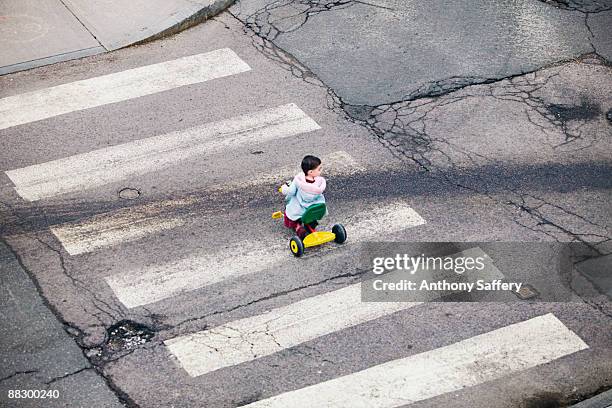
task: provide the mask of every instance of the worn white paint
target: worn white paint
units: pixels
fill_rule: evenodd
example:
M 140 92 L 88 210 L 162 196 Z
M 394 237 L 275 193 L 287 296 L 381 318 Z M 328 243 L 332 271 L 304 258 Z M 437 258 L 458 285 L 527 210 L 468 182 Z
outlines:
M 0 99 L 0 129 L 3 129 L 72 112 L 123 101 L 180 87 L 249 71 L 250 67 L 231 50 L 225 48 L 210 52 L 181 58 L 169 61 L 60 85 Z
M 231 278 L 261 271 L 283 263 L 292 258 L 285 242 L 281 243 L 276 239 L 261 237 L 256 241 L 241 242 L 234 247 L 199 257 L 185 259 L 140 270 L 127 271 L 106 278 L 107 282 L 121 302 L 128 308 L 145 305 L 171 297 L 181 293 L 201 288 Z M 362 216 L 346 220 L 348 240 L 347 244 L 354 243 L 368 239 L 376 239 L 383 236 L 425 223 L 424 219 L 409 206 L 402 202 L 395 202 L 377 208 Z
M 262 400 L 246 405 L 251 408 L 308 408 L 315 407 L 338 408 L 391 408 L 405 405 L 501 378 L 510 374 L 541 365 L 588 348 L 586 344 L 551 313 L 522 322 L 514 324 L 443 347 L 415 355 L 381 364 L 355 373 Z
M 362 302 L 362 285 L 371 285 L 371 280 L 360 283 L 312 297 L 268 311 L 263 314 L 230 322 L 221 326 L 169 340 L 164 343 L 190 376 L 199 376 L 218 369 L 242 363 L 269 355 L 331 333 L 413 307 L 422 303 L 440 297 L 436 291 L 426 291 L 418 295 L 421 302 L 399 302 L 383 301 L 388 297 L 389 293 L 381 293 L 375 302 Z M 487 259 L 484 269 L 475 273 L 465 273 L 470 281 L 502 279 L 503 275 L 492 263 L 490 258 L 479 248 L 473 248 L 450 256 L 457 257 L 469 256 L 471 257 L 482 256 Z M 402 271 L 391 272 L 403 278 Z M 387 281 L 394 280 L 394 277 L 387 277 Z
M 319 125 L 294 104 L 289 104 L 185 130 L 138 140 L 69 157 L 5 172 L 15 185 L 16 190 L 24 199 L 32 201 L 65 193 L 83 190 L 121 180 L 131 176 L 144 174 L 171 166 L 191 157 L 217 153 L 244 145 L 266 142 L 320 129 Z
M 168 214 L 173 214 L 178 210 L 195 202 L 193 198 L 178 200 L 169 200 L 121 209 L 80 220 L 76 222 L 66 223 L 53 226 L 50 229 L 70 255 L 77 255 L 94 251 L 99 249 L 137 240 L 152 234 L 184 225 L 186 221 L 182 216 Z
M 345 288 L 309 298 L 268 312 L 261 315 L 232 322 L 219 327 L 166 341 L 166 346 L 178 359 L 182 367 L 192 376 L 198 376 L 221 368 L 238 364 L 271 354 L 327 334 L 418 305 L 420 303 L 400 302 L 384 302 L 370 303 L 362 302 L 360 284 L 354 284 Z
M 52 232 L 70 255 L 77 255 L 90 252 L 102 248 L 114 246 L 140 239 L 152 234 L 184 225 L 188 214 L 182 215 L 175 215 L 177 210 L 198 201 L 194 196 L 181 200 L 171 200 L 131 207 L 100 214 L 74 222 L 61 224 L 51 227 Z M 255 178 L 251 177 L 243 180 L 233 180 L 229 182 L 210 186 L 207 190 L 228 190 L 268 183 L 280 183 L 284 180 L 290 179 L 298 170 L 293 167 L 287 167 L 267 173 L 260 174 Z M 321 158 L 326 166 L 325 175 L 342 175 L 365 171 L 349 154 L 343 151 L 337 151 Z

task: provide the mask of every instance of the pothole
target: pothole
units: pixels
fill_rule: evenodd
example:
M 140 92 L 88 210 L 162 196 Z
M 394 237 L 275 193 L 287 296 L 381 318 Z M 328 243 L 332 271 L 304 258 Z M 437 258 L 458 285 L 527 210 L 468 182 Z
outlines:
M 573 121 L 586 121 L 594 119 L 601 114 L 601 107 L 597 104 L 591 102 L 583 98 L 581 105 L 573 105 L 551 104 L 546 106 L 549 112 L 558 120 L 564 123 L 567 123 Z
M 123 320 L 107 328 L 108 338 L 106 348 L 108 352 L 114 352 L 133 349 L 138 347 L 148 342 L 153 338 L 155 334 L 153 330 L 147 326 L 130 320 Z
M 365 105 L 353 105 L 345 104 L 343 107 L 346 113 L 351 117 L 359 120 L 366 121 L 371 117 L 371 114 L 374 109 L 373 107 Z
M 612 109 L 608 110 L 608 111 L 606 115 L 607 120 L 612 124 Z
M 119 191 L 118 194 L 121 199 L 126 199 L 131 200 L 136 199 L 141 196 L 141 192 L 137 189 L 127 187 L 129 188 L 124 188 Z

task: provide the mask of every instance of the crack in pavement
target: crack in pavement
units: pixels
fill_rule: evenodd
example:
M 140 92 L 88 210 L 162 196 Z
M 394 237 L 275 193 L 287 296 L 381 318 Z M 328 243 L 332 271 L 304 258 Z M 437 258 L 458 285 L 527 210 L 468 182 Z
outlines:
M 612 303 L 606 295 L 602 295 L 599 299 L 595 298 L 595 299 L 591 296 L 582 296 L 581 291 L 576 288 L 576 280 L 574 276 L 567 282 L 566 286 L 568 286 L 572 292 L 582 299 L 584 303 L 598 311 L 602 314 L 612 319 Z M 583 275 L 580 275 L 581 279 L 585 279 L 592 285 L 594 285 L 592 281 Z
M 600 58 L 605 59 L 597 50 L 593 42 L 595 36 L 589 24 L 588 20 L 591 15 L 593 15 L 605 12 L 612 11 L 612 1 L 608 0 L 538 0 L 557 8 L 570 11 L 583 13 L 585 18 L 584 23 L 589 35 L 589 41 L 594 53 L 598 55 Z
M 281 34 L 289 33 L 297 30 L 304 26 L 312 16 L 316 15 L 323 12 L 350 7 L 357 3 L 373 6 L 377 6 L 368 3 L 352 0 L 277 0 L 266 5 L 252 14 L 245 17 L 243 24 L 254 31 L 258 36 L 267 38 L 269 41 L 273 41 Z M 274 14 L 279 14 L 281 17 L 275 17 Z
M 9 243 L 4 235 L 5 228 L 4 224 L 0 226 L 0 241 L 6 246 L 21 268 L 27 274 L 35 288 L 36 291 L 44 306 L 48 308 L 62 326 L 63 329 L 68 335 L 77 345 L 85 358 L 91 365 L 66 376 L 74 375 L 87 369 L 94 369 L 97 374 L 101 377 L 106 385 L 115 395 L 119 401 L 129 408 L 138 408 L 138 405 L 124 392 L 116 385 L 112 379 L 103 372 L 102 368 L 95 365 L 86 353 L 88 348 L 83 345 L 84 332 L 77 326 L 72 323 L 67 321 L 62 314 L 44 295 L 42 287 L 32 271 L 27 268 L 22 258 Z M 18 372 L 2 380 L 7 380 L 15 375 L 24 374 L 33 374 L 40 370 L 30 370 L 28 371 Z M 0 203 L 10 209 L 14 208 L 6 203 Z M 14 217 L 17 213 L 12 212 Z M 17 214 L 16 218 L 20 219 Z M 61 379 L 62 377 L 56 378 Z
M 82 305 L 82 309 L 87 315 L 95 317 L 99 324 L 87 326 L 88 328 L 97 327 L 101 327 L 105 328 L 109 326 L 115 321 L 123 319 L 125 315 L 119 306 L 114 306 L 102 299 L 99 294 L 94 291 L 84 282 L 70 273 L 68 268 L 62 251 L 56 248 L 36 235 L 34 239 L 43 245 L 52 252 L 57 255 L 61 271 L 71 282 L 73 286 L 79 290 L 88 294 L 92 305 L 98 313 L 88 310 L 88 305 Z M 85 346 L 84 340 L 86 330 L 79 329 L 80 333 L 78 340 L 80 346 Z M 108 318 L 106 319 L 100 318 L 100 313 Z M 106 330 L 103 344 L 107 340 Z
M 317 78 L 315 74 L 304 65 L 299 62 L 299 60 L 290 53 L 277 46 L 257 29 L 257 25 L 253 23 L 249 23 L 244 19 L 242 19 L 228 9 L 227 13 L 242 24 L 245 34 L 250 37 L 253 47 L 268 59 L 275 62 L 283 69 L 287 70 L 294 76 L 310 84 L 330 90 L 325 84 Z
M 392 10 L 393 8 L 367 2 L 352 0 L 277 0 L 266 4 L 261 8 L 249 14 L 240 15 L 240 2 L 236 8 L 237 12 L 228 11 L 231 15 L 242 23 L 247 30 L 260 39 L 265 44 L 254 44 L 258 50 L 263 51 L 270 58 L 282 63 L 282 56 L 276 54 L 266 42 L 274 43 L 280 35 L 294 32 L 304 27 L 310 18 L 322 13 L 337 10 L 345 9 L 358 4 Z M 545 69 L 548 65 L 528 71 L 524 71 L 516 74 L 491 77 L 467 76 L 455 76 L 424 84 L 417 90 L 412 92 L 401 99 L 405 101 L 409 99 L 415 99 L 419 97 L 429 97 L 448 93 L 472 85 L 490 83 L 523 75 Z M 589 40 L 593 53 L 598 53 L 592 41 L 594 36 L 587 21 L 589 15 L 612 10 L 612 4 L 602 5 L 597 1 L 589 2 L 592 6 L 584 6 L 583 2 L 574 2 L 570 0 L 570 4 L 564 8 L 579 11 L 581 3 L 585 11 L 585 25 L 590 34 Z M 288 62 L 303 65 L 292 56 Z M 564 1 L 559 2 L 539 0 L 549 4 L 564 3 Z M 304 74 L 310 71 L 295 67 Z M 291 55 L 287 50 L 283 50 L 286 55 Z M 605 59 L 599 54 L 600 58 Z M 295 74 L 294 70 L 290 70 Z
M 574 237 L 576 241 L 580 241 L 601 255 L 605 254 L 596 246 L 602 246 L 610 241 L 610 236 L 591 233 L 579 233 L 571 230 L 553 221 L 539 211 L 539 208 L 545 205 L 552 205 L 551 203 L 543 202 L 534 208 L 524 204 L 526 195 L 520 197 L 523 203 L 519 203 L 511 201 L 507 203 L 514 206 L 520 210 L 521 214 L 527 214 L 537 221 L 535 225 L 530 225 L 522 222 L 519 218 L 514 221 L 525 228 L 535 232 L 539 232 L 544 234 L 559 242 L 564 240 L 560 237 L 553 233 L 554 231 L 548 231 L 544 228 L 548 226 L 552 227 L 568 236 Z M 591 245 L 594 239 L 599 239 L 595 245 Z M 562 207 L 556 207 L 561 209 L 565 211 Z M 566 212 L 572 214 L 569 210 Z
M 323 362 L 324 363 L 337 364 L 337 362 L 328 359 L 324 357 L 322 352 L 314 347 L 306 344 L 301 344 L 289 350 L 287 350 L 295 354 L 304 356 L 310 358 L 314 360 Z M 308 352 L 302 351 L 301 349 L 306 349 L 310 351 Z M 312 354 L 316 352 L 316 356 Z
M 550 80 L 558 76 L 559 72 L 554 72 L 547 76 L 541 76 L 537 71 L 527 74 L 515 75 L 502 80 L 468 85 L 461 88 L 446 92 L 436 84 L 430 96 L 424 97 L 411 94 L 404 100 L 390 104 L 375 106 L 353 106 L 344 104 L 340 98 L 336 102 L 342 110 L 346 112 L 351 120 L 367 128 L 378 136 L 389 139 L 390 144 L 397 147 L 401 143 L 413 143 L 409 146 L 404 146 L 410 150 L 416 149 L 416 154 L 428 151 L 433 142 L 451 144 L 443 139 L 434 139 L 428 136 L 426 128 L 428 117 L 434 110 L 471 98 L 490 98 L 510 102 L 517 102 L 527 105 L 528 120 L 552 138 L 557 130 L 561 130 L 566 139 L 550 146 L 558 148 L 580 139 L 584 139 L 580 129 L 584 123 L 576 128 L 570 128 L 569 122 L 591 119 L 601 114 L 601 109 L 583 97 L 583 104 L 578 106 L 553 104 L 546 103 L 543 98 L 535 94 L 546 86 Z M 421 161 L 412 158 L 427 170 L 432 163 L 420 154 Z M 583 149 L 592 146 L 588 144 L 579 148 Z M 393 140 L 393 136 L 397 136 L 397 140 Z M 473 151 L 471 155 L 478 155 Z
M 605 227 L 562 207 L 521 191 L 518 188 L 506 185 L 502 179 L 492 174 L 487 175 L 486 179 L 478 175 L 472 175 L 478 180 L 469 180 L 485 187 L 473 187 L 451 175 L 438 162 L 442 161 L 445 167 L 450 168 L 454 174 L 460 174 L 460 167 L 455 163 L 457 154 L 472 164 L 477 165 L 482 161 L 495 165 L 495 160 L 476 152 L 470 151 L 444 139 L 431 137 L 427 128 L 429 117 L 435 110 L 471 98 L 489 98 L 525 104 L 529 108 L 525 111 L 528 120 L 552 139 L 559 129 L 564 136 L 564 141 L 549 143 L 551 148 L 558 149 L 587 138 L 580 131 L 584 123 L 571 129 L 568 124 L 574 119 L 570 112 L 575 112 L 577 108 L 546 104 L 542 98 L 534 95 L 547 84 L 550 79 L 558 75 L 558 72 L 542 77 L 535 73 L 502 81 L 492 86 L 474 85 L 464 89 L 462 93 L 453 93 L 427 98 L 412 99 L 392 104 L 366 108 L 365 112 L 355 112 L 352 107 L 345 107 L 340 99 L 336 102 L 348 119 L 369 129 L 371 133 L 377 136 L 383 145 L 396 153 L 396 157 L 408 159 L 433 176 L 455 186 L 486 196 L 497 203 L 511 206 L 523 213 L 527 213 L 538 221 L 538 225 L 552 226 L 565 233 L 572 239 L 587 243 L 583 236 L 602 238 L 600 244 L 608 241 L 610 236 Z M 598 234 L 572 231 L 546 218 L 536 209 L 524 204 L 527 199 L 539 200 L 540 206 L 547 204 L 575 218 L 600 229 L 606 232 Z M 505 191 L 507 196 L 501 200 L 495 197 L 488 189 L 489 185 L 497 186 L 497 190 Z M 590 115 L 600 116 L 600 112 L 588 105 L 577 110 L 588 111 Z M 593 138 L 576 150 L 586 149 L 595 143 L 597 139 Z
M 20 375 L 24 375 L 35 374 L 41 372 L 38 370 L 28 370 L 24 371 L 18 371 L 13 373 L 13 374 L 0 378 L 0 382 L 3 382 Z
M 61 324 L 64 330 L 69 336 L 77 341 L 77 344 L 80 344 L 80 340 L 84 333 L 76 326 L 66 320 L 56 307 L 49 302 L 47 298 L 43 295 L 43 291 L 37 279 L 33 275 L 23 262 L 22 258 L 8 242 L 4 236 L 0 234 L 0 240 L 9 250 L 20 266 L 25 272 L 31 280 L 35 287 L 38 295 L 43 303 L 54 315 Z
M 38 229 L 29 227 L 32 220 L 20 212 L 17 207 L 5 202 L 1 202 L 1 204 L 7 207 L 15 219 L 19 220 L 18 229 L 29 238 L 36 241 L 52 252 L 57 255 L 60 268 L 62 272 L 71 282 L 74 287 L 89 294 L 92 300 L 92 304 L 97 311 L 107 316 L 110 320 L 109 325 L 117 319 L 109 312 L 114 312 L 120 317 L 124 315 L 120 308 L 112 306 L 103 300 L 83 282 L 70 273 L 63 253 L 38 235 Z M 54 313 L 63 324 L 69 326 L 72 330 L 71 334 L 80 346 L 84 346 L 83 339 L 85 336 L 84 331 L 78 328 L 73 324 L 68 324 L 66 320 L 62 315 L 60 318 L 58 309 L 52 309 Z M 10 223 L 7 222 L 2 224 L 2 230 L 0 230 L 0 236 L 4 237 L 6 233 L 15 234 L 18 232 L 15 228 L 14 222 Z M 44 231 L 49 231 L 50 225 L 47 212 L 44 208 L 40 212 L 43 218 L 38 220 L 44 222 Z M 97 319 L 101 326 L 105 327 L 107 322 L 105 322 L 100 318 L 98 313 L 91 312 L 83 305 L 83 311 L 89 315 L 93 316 Z M 28 271 L 32 280 L 38 282 L 22 261 L 19 263 L 25 271 Z M 20 260 L 11 245 L 3 238 L 2 240 L 11 250 L 16 258 Z M 39 295 L 49 304 L 51 303 L 44 298 L 42 289 L 37 282 L 37 288 L 39 288 Z M 34 230 L 34 235 L 28 234 L 29 229 Z M 9 226 L 13 226 L 13 230 L 7 231 Z M 79 332 L 77 334 L 73 333 L 75 329 Z M 39 231 L 43 231 L 42 227 Z
M 487 98 L 524 104 L 527 120 L 542 131 L 552 142 L 546 142 L 553 150 L 585 150 L 598 141 L 594 136 L 583 134 L 582 130 L 588 120 L 585 116 L 598 116 L 600 111 L 587 99 L 583 99 L 581 106 L 568 106 L 548 103 L 536 93 L 545 87 L 551 79 L 558 75 L 558 68 L 571 61 L 559 61 L 535 70 L 501 78 L 453 77 L 425 84 L 398 102 L 376 106 L 354 105 L 347 104 L 313 72 L 290 53 L 273 43 L 279 34 L 296 30 L 303 26 L 310 16 L 339 7 L 349 7 L 351 2 L 316 2 L 276 1 L 245 17 L 230 12 L 231 16 L 243 24 L 243 30 L 251 39 L 253 46 L 266 57 L 305 82 L 327 90 L 327 107 L 351 122 L 366 128 L 397 158 L 414 163 L 425 172 L 443 182 L 484 196 L 496 203 L 510 208 L 519 213 L 514 215 L 513 221 L 523 227 L 550 237 L 557 241 L 565 239 L 582 242 L 603 254 L 587 240 L 591 238 L 596 239 L 595 246 L 609 242 L 610 236 L 606 226 L 602 226 L 575 212 L 504 184 L 501 180 L 494 180 L 506 193 L 507 197 L 499 199 L 485 189 L 475 187 L 451 177 L 434 162 L 432 155 L 455 171 L 459 168 L 453 161 L 457 153 L 474 165 L 483 160 L 491 165 L 496 161 L 477 152 L 469 151 L 446 140 L 429 136 L 427 126 L 428 117 L 433 111 L 468 98 Z M 555 222 L 540 211 L 546 205 L 552 207 L 599 230 L 598 232 L 576 231 Z M 596 2 L 599 8 L 585 10 L 585 23 L 592 37 L 587 14 L 609 10 Z M 295 8 L 295 13 L 284 12 L 285 17 L 276 20 L 272 19 L 272 12 L 282 9 Z M 581 3 L 570 0 L 563 7 L 579 9 Z M 480 185 L 486 186 L 492 182 L 477 176 Z M 607 66 L 607 61 L 595 53 L 601 65 Z M 526 216 L 531 219 L 533 226 L 521 221 Z M 561 237 L 548 231 L 549 227 L 561 233 Z M 530 201 L 537 200 L 535 208 L 525 204 Z M 549 69 L 557 71 L 547 75 L 539 75 Z M 555 140 L 560 130 L 565 140 Z M 280 24 L 288 19 L 293 20 L 292 25 Z M 579 58 L 593 57 L 587 54 Z
M 54 378 L 47 382 L 44 383 L 47 385 L 49 385 L 53 383 L 61 380 L 71 376 L 76 375 L 87 370 L 95 370 L 94 367 L 90 366 L 89 367 L 85 367 L 73 372 L 65 374 L 65 375 L 58 377 Z
M 438 167 L 428 155 L 434 152 L 443 157 L 452 168 L 457 168 L 449 151 L 460 153 L 476 164 L 479 160 L 492 161 L 487 156 L 461 148 L 448 141 L 430 136 L 428 130 L 429 116 L 433 111 L 468 98 L 491 98 L 526 104 L 530 122 L 546 133 L 553 134 L 560 129 L 566 140 L 550 145 L 556 150 L 586 139 L 581 130 L 585 123 L 572 127 L 573 120 L 567 120 L 567 111 L 563 106 L 547 104 L 543 99 L 534 95 L 555 75 L 547 77 L 542 85 L 537 74 L 542 68 L 530 73 L 522 73 L 506 78 L 454 77 L 427 84 L 395 103 L 376 106 L 356 106 L 345 104 L 338 95 L 292 55 L 276 46 L 273 41 L 279 34 L 299 29 L 315 14 L 349 6 L 357 3 L 375 5 L 355 0 L 340 1 L 275 1 L 271 7 L 247 17 L 246 22 L 231 14 L 250 31 L 253 44 L 260 52 L 305 82 L 326 89 L 328 108 L 344 116 L 350 121 L 366 128 L 377 137 L 381 144 L 393 152 L 395 156 L 415 163 L 432 176 Z M 552 207 L 598 229 L 604 227 L 575 212 L 556 204 L 512 188 L 505 188 L 510 198 L 498 199 L 486 190 L 484 194 L 495 202 L 507 205 L 518 211 L 519 217 L 514 221 L 524 227 L 544 234 L 557 240 L 562 239 L 546 228 L 551 227 L 577 240 L 585 241 L 590 237 L 601 238 L 600 243 L 607 243 L 610 239 L 607 234 L 575 231 L 557 223 L 544 213 L 544 208 Z M 182 321 L 172 327 L 176 329 L 185 324 L 229 312 L 327 282 L 335 283 L 336 279 L 353 278 L 362 273 L 337 275 L 311 284 L 271 294 L 233 307 Z M 90 289 L 86 289 L 93 298 L 93 304 L 100 313 L 92 313 L 104 327 L 103 316 L 116 320 L 112 313 L 123 316 L 122 311 L 100 299 Z M 68 271 L 62 252 L 37 236 L 36 240 L 58 255 L 63 272 L 77 288 L 85 284 Z M 501 94 L 490 86 L 490 94 L 478 95 L 456 95 L 460 91 L 469 91 L 479 86 L 493 85 L 497 86 L 506 81 L 511 82 Z M 300 5 L 293 14 L 270 21 L 271 9 L 289 6 Z M 450 184 L 478 193 L 484 193 L 479 189 L 468 185 L 453 178 L 442 175 L 441 179 Z M 82 336 L 82 331 L 61 319 L 68 332 L 73 336 Z M 130 351 L 106 363 L 116 361 L 134 352 Z M 278 343 L 267 326 L 265 333 Z M 587 140 L 588 144 L 580 149 L 589 148 L 596 140 Z M 585 24 L 593 37 L 586 13 Z M 535 225 L 523 221 L 522 216 L 527 216 Z M 587 100 L 583 103 L 587 111 L 592 111 Z M 57 309 L 52 309 L 58 317 Z M 267 26 L 260 25 L 263 20 Z M 102 374 L 106 381 L 111 381 Z M 526 83 L 520 82 L 526 78 Z
M 612 3 L 608 0 L 538 0 L 544 3 L 560 9 L 579 12 L 587 14 L 594 14 L 607 11 L 612 10 Z
M 269 352 L 259 356 L 255 350 L 258 345 L 258 340 L 261 341 L 265 339 L 271 340 L 278 349 L 278 352 L 284 352 L 301 355 L 310 358 L 324 362 L 335 364 L 335 362 L 325 358 L 319 350 L 305 344 L 301 344 L 291 347 L 285 347 L 276 337 L 274 331 L 269 327 L 273 322 L 287 316 L 277 316 L 263 323 L 264 328 L 245 331 L 226 323 L 211 329 L 206 329 L 207 333 L 228 340 L 224 344 L 225 349 L 231 348 L 240 353 L 244 351 L 242 344 L 247 344 L 252 358 L 256 359 L 267 356 L 274 353 Z M 222 350 L 213 345 L 206 342 L 204 338 L 198 337 L 197 343 L 216 352 L 223 358 L 224 354 Z M 308 349 L 311 353 L 307 353 L 301 350 L 301 348 Z M 267 363 L 271 367 L 277 367 L 277 365 Z M 314 356 L 312 352 L 316 352 L 319 356 Z M 217 340 L 213 338 L 213 343 Z
M 233 306 L 230 308 L 214 311 L 198 317 L 193 317 L 176 323 L 173 327 L 175 329 L 185 325 L 191 323 L 206 319 L 215 316 L 232 312 L 249 306 L 299 291 L 305 289 L 310 288 L 327 283 L 332 283 L 336 280 L 352 277 L 353 278 L 360 276 L 368 272 L 368 271 L 364 269 L 362 270 L 358 270 L 354 273 L 347 272 L 342 274 L 331 277 L 312 283 L 289 289 L 277 292 L 240 304 Z M 182 333 L 174 333 L 173 336 L 178 336 Z M 198 330 L 204 330 L 202 327 Z
M 592 40 L 596 37 L 595 36 L 590 26 L 588 21 L 590 13 L 585 13 L 585 17 L 584 22 L 586 28 L 589 34 L 589 38 L 588 39 L 594 53 L 597 54 L 597 50 Z

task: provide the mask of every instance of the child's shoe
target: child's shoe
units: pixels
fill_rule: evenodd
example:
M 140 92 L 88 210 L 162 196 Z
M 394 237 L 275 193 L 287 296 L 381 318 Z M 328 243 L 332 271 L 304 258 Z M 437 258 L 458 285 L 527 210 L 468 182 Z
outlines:
M 296 232 L 297 236 L 301 239 L 304 239 L 308 233 L 308 232 L 301 224 L 296 227 Z

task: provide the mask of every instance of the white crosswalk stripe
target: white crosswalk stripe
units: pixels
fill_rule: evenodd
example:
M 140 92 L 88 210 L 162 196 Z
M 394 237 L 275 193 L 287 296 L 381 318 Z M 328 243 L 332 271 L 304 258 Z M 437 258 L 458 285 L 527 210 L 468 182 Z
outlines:
M 152 303 L 189 291 L 220 282 L 227 279 L 261 271 L 286 261 L 289 256 L 286 243 L 275 239 L 266 240 L 261 238 L 256 242 L 249 241 L 237 244 L 235 248 L 229 248 L 221 252 L 195 258 L 190 258 L 163 265 L 157 265 L 148 269 L 131 271 L 107 277 L 106 281 L 119 299 L 126 307 L 131 308 Z M 400 201 L 375 208 L 364 217 L 346 220 L 347 231 L 350 237 L 348 244 L 392 234 L 414 226 L 425 224 L 425 220 L 409 206 Z
M 179 200 L 171 200 L 122 209 L 108 213 L 100 214 L 75 223 L 66 223 L 50 227 L 50 229 L 70 255 L 77 255 L 94 251 L 94 250 L 140 239 L 152 234 L 182 226 L 186 222 L 183 216 L 168 214 L 173 210 L 178 210 L 194 203 L 196 199 L 188 198 Z
M 98 249 L 138 240 L 149 235 L 184 225 L 186 220 L 184 215 L 174 214 L 177 210 L 196 203 L 197 197 L 189 197 L 181 200 L 173 200 L 137 206 L 101 214 L 74 222 L 61 224 L 50 227 L 52 232 L 70 255 L 77 255 L 94 251 Z M 233 180 L 227 183 L 211 186 L 208 190 L 227 190 L 269 183 L 279 183 L 292 177 L 299 169 L 290 166 L 269 173 L 259 174 L 257 178 L 250 177 L 243 180 Z M 321 158 L 325 164 L 326 175 L 333 176 L 338 176 L 358 173 L 366 170 L 345 151 L 337 151 Z
M 0 130 L 11 127 L 72 112 L 123 101 L 156 93 L 187 85 L 194 84 L 249 71 L 250 67 L 231 50 L 225 48 L 210 52 L 181 58 L 174 60 L 132 69 L 120 72 L 74 82 L 0 99 Z
M 216 186 L 209 188 L 212 190 L 227 190 L 242 187 L 246 187 L 269 183 L 280 183 L 284 181 L 290 181 L 295 175 L 302 171 L 296 166 L 287 166 L 273 172 L 260 174 L 255 178 L 251 177 L 243 180 L 235 180 Z M 344 151 L 335 151 L 326 156 L 321 157 L 325 167 L 324 173 L 326 177 L 331 176 L 340 176 L 357 174 L 366 171 L 365 167 L 359 164 L 351 155 Z
M 316 407 L 339 408 L 389 408 L 401 406 L 501 378 L 509 374 L 541 365 L 588 348 L 587 344 L 553 315 L 547 314 L 486 333 L 440 348 L 375 366 L 362 371 L 255 402 L 245 406 L 253 408 L 305 408 Z
M 413 307 L 438 297 L 437 293 L 430 291 L 415 293 L 415 300 L 419 302 L 393 302 L 387 301 L 363 302 L 361 294 L 361 282 L 342 289 L 305 299 L 289 305 L 272 310 L 260 315 L 231 322 L 215 328 L 165 341 L 166 345 L 190 376 L 195 377 L 222 368 L 253 360 L 303 343 L 312 339 Z M 450 256 L 456 257 L 467 256 L 473 257 L 482 256 L 489 260 L 482 271 L 466 275 L 471 283 L 478 280 L 489 281 L 504 278 L 503 274 L 490 262 L 490 258 L 479 248 L 474 248 Z M 400 276 L 406 276 L 393 271 Z
M 145 174 L 157 170 L 163 169 L 195 156 L 217 153 L 251 143 L 254 144 L 292 136 L 320 129 L 319 125 L 293 103 L 186 130 L 139 140 L 69 157 L 5 172 L 15 185 L 16 190 L 24 199 L 32 201 L 65 193 L 88 189 L 123 179 L 129 176 Z

